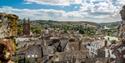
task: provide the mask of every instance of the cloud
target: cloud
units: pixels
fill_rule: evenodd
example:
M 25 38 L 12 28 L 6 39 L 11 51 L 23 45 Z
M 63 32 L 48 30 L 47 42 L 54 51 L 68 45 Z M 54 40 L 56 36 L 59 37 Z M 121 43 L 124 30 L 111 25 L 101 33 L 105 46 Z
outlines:
M 122 20 L 120 18 L 119 12 L 124 4 L 125 4 L 125 0 L 24 0 L 29 4 L 35 3 L 38 4 L 47 4 L 48 6 L 50 5 L 65 6 L 73 4 L 80 4 L 80 9 L 79 9 L 76 11 L 71 11 L 67 12 L 64 10 L 47 9 L 34 9 L 36 10 L 30 9 L 20 9 L 9 7 L 4 7 L 0 8 L 1 9 L 3 10 L 0 10 L 1 12 L 4 11 L 2 12 L 12 13 L 17 15 L 20 16 L 21 19 L 26 17 L 27 18 L 29 17 L 30 19 L 35 20 L 43 19 L 44 20 L 50 20 L 48 19 L 52 20 L 65 21 L 69 20 L 67 21 L 86 21 L 101 22 L 111 22 L 118 21 Z M 77 9 L 79 7 L 73 7 Z
M 36 10 L 28 9 L 18 9 L 10 7 L 3 7 L 1 8 L 0 9 L 1 9 L 0 12 L 12 13 L 17 15 L 21 18 L 19 19 L 28 18 L 29 18 L 33 20 L 44 19 L 52 19 L 52 16 L 56 16 L 54 17 L 59 16 L 63 15 L 64 11 L 60 10 L 56 11 L 58 10 L 48 9 L 50 10 L 46 9 L 34 9 Z
M 120 11 L 122 6 L 125 4 L 125 0 L 85 0 L 81 3 L 80 10 L 80 11 L 84 13 L 85 12 L 87 12 L 88 13 L 86 17 L 91 18 L 101 19 L 100 18 L 102 19 L 107 18 L 108 21 L 108 18 L 114 18 L 114 16 L 117 16 L 118 17 L 116 21 L 115 19 L 116 22 L 119 18 L 119 11 Z
M 1 9 L 0 12 L 10 13 L 18 15 L 20 18 L 21 19 L 26 18 L 30 18 L 32 20 L 39 20 L 40 19 L 47 20 L 45 19 L 50 20 L 48 19 L 53 20 L 62 20 L 63 21 L 68 20 L 72 21 L 73 20 L 77 20 L 82 19 L 85 17 L 81 14 L 86 14 L 84 13 L 80 14 L 82 13 L 79 13 L 79 11 L 65 12 L 64 10 L 60 10 L 48 9 L 34 9 L 36 10 L 30 9 L 19 9 L 5 6 L 5 7 L 0 8 Z
M 82 17 L 90 17 L 91 15 L 91 18 L 103 18 L 114 15 L 117 15 L 121 9 L 121 7 L 125 4 L 125 0 L 25 0 L 26 2 L 33 3 L 41 4 L 56 5 L 62 5 L 62 6 L 74 4 L 80 4 L 81 5 L 79 10 L 77 12 L 78 14 L 77 15 L 81 16 L 79 15 L 85 15 Z M 96 15 L 98 14 L 100 14 L 101 15 Z M 72 14 L 70 13 L 69 13 L 70 15 Z M 76 6 L 75 8 L 77 8 Z M 74 13 L 76 14 L 76 12 Z M 96 12 L 97 14 L 95 14 Z M 94 13 L 95 15 L 93 15 Z
M 102 12 L 98 12 L 94 11 L 95 12 L 87 11 L 80 11 L 82 10 L 76 11 L 66 12 L 63 10 L 46 9 L 33 9 L 35 10 L 31 9 L 19 9 L 11 7 L 9 7 L 5 6 L 5 7 L 0 8 L 1 9 L 0 12 L 3 12 L 15 14 L 19 16 L 21 20 L 22 19 L 25 18 L 30 18 L 32 20 L 50 20 L 65 21 L 84 21 L 99 22 L 97 23 L 102 22 L 106 22 L 119 21 L 120 19 L 118 12 L 117 14 L 109 13 L 105 13 L 103 14 Z
M 24 0 L 25 2 L 29 4 L 30 3 L 43 4 L 54 5 L 58 5 L 69 6 L 71 4 L 79 4 L 83 1 L 81 0 Z
M 69 2 L 71 1 L 67 0 L 25 0 L 26 2 L 31 3 L 43 4 L 56 5 L 69 5 Z

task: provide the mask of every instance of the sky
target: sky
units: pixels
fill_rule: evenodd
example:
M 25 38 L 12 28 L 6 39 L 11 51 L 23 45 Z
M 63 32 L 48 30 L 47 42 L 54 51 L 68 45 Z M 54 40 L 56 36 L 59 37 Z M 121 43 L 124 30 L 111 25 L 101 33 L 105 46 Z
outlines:
M 101 23 L 108 22 L 112 22 L 121 21 L 121 16 L 120 18 L 119 12 L 124 4 L 125 4 L 125 0 L 0 0 L 0 12 L 5 13 L 10 13 L 18 15 L 20 19 L 29 18 L 32 20 L 48 20 L 65 21 L 87 21 Z

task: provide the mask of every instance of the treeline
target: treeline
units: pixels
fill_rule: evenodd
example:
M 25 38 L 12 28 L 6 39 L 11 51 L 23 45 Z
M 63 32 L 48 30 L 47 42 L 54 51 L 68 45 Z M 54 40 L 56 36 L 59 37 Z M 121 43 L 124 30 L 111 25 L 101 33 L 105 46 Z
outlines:
M 70 22 L 61 22 L 49 20 L 47 21 L 42 20 L 39 20 L 35 21 L 31 21 L 30 27 L 31 25 L 30 29 L 33 34 L 40 34 L 43 29 L 48 28 L 52 28 L 57 29 L 57 28 L 61 30 L 64 30 L 65 33 L 68 33 L 66 32 L 72 30 L 77 31 L 81 34 L 88 35 L 94 35 L 96 33 L 97 29 L 96 27 L 92 27 L 87 25 L 89 23 L 82 23 L 84 24 L 78 23 L 76 23 L 72 22 L 74 23 Z M 19 21 L 18 26 L 18 34 L 21 35 L 23 31 L 23 22 L 21 21 Z M 91 25 L 94 26 L 96 25 Z

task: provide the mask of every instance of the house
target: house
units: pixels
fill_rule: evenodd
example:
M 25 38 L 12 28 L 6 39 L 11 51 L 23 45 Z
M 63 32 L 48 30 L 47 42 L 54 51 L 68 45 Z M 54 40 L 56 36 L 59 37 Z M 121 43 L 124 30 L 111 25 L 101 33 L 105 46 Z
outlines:
M 37 61 L 37 59 L 42 59 L 43 56 L 43 49 L 41 45 L 29 45 L 29 46 L 27 46 L 27 48 L 23 48 L 17 51 L 17 53 L 16 53 L 19 56 L 19 59 L 25 58 L 29 60 L 29 62 L 36 62 Z M 20 54 L 22 54 L 21 56 Z M 23 54 L 22 54 L 23 53 Z M 18 54 L 19 54 L 19 55 Z

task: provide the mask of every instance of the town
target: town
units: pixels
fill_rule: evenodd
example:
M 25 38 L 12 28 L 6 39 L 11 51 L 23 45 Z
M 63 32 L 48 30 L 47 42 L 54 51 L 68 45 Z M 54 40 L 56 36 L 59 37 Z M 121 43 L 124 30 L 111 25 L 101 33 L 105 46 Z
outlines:
M 0 13 L 0 59 L 1 63 L 47 63 L 124 63 L 125 61 L 125 57 L 124 53 L 125 49 L 125 39 L 124 35 L 125 29 L 125 7 L 124 5 L 120 13 L 122 21 L 118 23 L 109 24 L 103 23 L 85 22 L 79 21 L 75 22 L 67 21 L 62 21 L 44 20 L 31 20 L 28 18 L 21 19 L 16 15 L 14 14 Z

